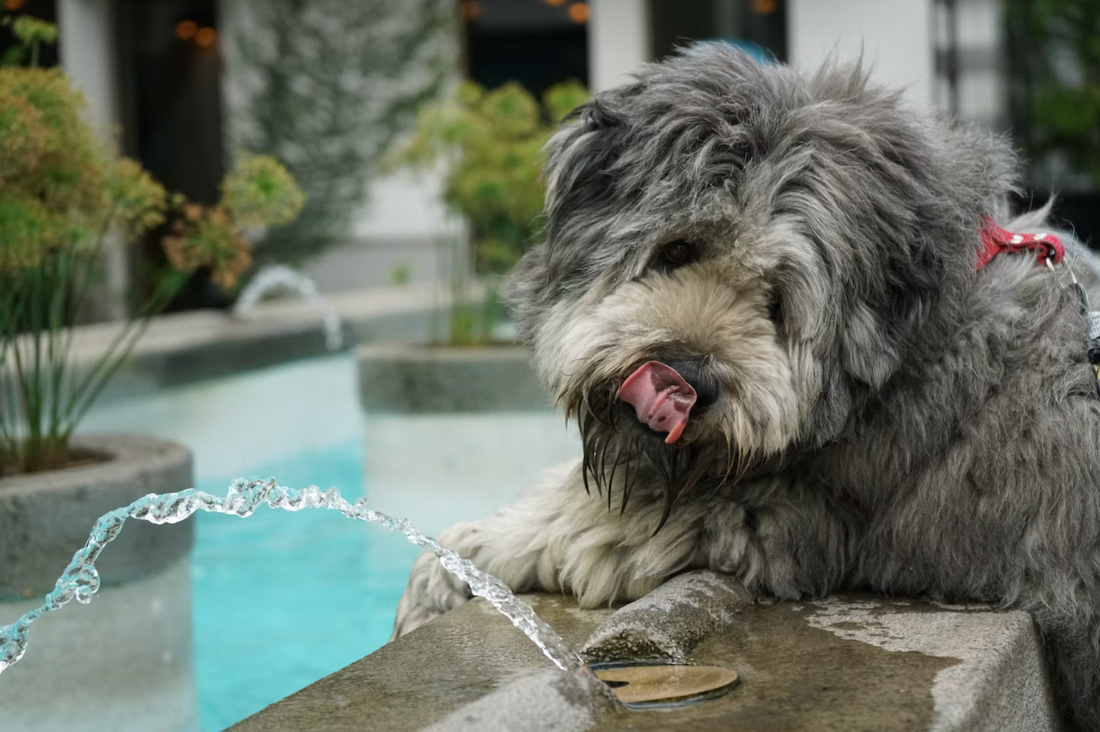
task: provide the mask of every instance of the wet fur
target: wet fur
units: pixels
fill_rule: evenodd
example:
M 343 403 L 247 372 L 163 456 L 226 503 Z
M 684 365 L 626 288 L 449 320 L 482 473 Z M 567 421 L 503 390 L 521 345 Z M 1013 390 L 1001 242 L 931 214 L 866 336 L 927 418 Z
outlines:
M 784 66 L 763 67 L 722 45 L 700 45 L 667 62 L 642 68 L 635 83 L 604 92 L 576 112 L 549 144 L 546 242 L 528 254 L 513 275 L 509 296 L 520 332 L 542 377 L 583 430 L 585 457 L 495 516 L 448 530 L 440 539 L 516 589 L 572 591 L 586 607 L 637 598 L 679 572 L 700 566 L 735 574 L 760 597 L 796 599 L 853 587 L 955 600 L 990 600 L 1031 612 L 1049 649 L 1066 719 L 1083 729 L 1100 730 L 1100 401 L 1084 347 L 1086 320 L 1065 281 L 1024 256 L 1003 256 L 974 272 L 983 213 L 1017 231 L 1043 227 L 1044 210 L 1011 221 L 1004 204 L 1014 185 L 1015 160 L 1003 140 L 932 118 L 869 83 L 861 69 L 828 67 L 808 78 Z M 620 382 L 644 361 L 670 357 L 704 357 L 723 395 L 705 415 L 691 420 L 681 442 L 668 447 L 612 399 Z M 418 560 L 398 611 L 397 636 L 464 601 L 469 594 L 426 555 Z M 679 268 L 662 267 L 661 247 L 678 238 L 700 243 L 698 260 Z M 1093 259 L 1069 242 L 1078 274 L 1100 302 Z

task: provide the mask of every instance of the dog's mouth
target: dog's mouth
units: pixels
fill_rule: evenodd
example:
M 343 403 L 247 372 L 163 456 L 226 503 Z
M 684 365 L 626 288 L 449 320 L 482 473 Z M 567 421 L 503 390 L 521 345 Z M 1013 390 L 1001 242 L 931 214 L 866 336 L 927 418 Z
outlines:
M 644 364 L 627 377 L 618 390 L 615 398 L 618 402 L 632 406 L 638 420 L 654 432 L 667 433 L 665 444 L 672 444 L 679 440 L 688 424 L 691 410 L 697 399 L 697 392 L 674 368 L 657 361 L 651 361 Z
M 750 455 L 739 448 L 735 440 L 726 435 L 708 434 L 701 423 L 690 434 L 686 431 L 690 423 L 700 422 L 707 408 L 715 403 L 718 387 L 707 374 L 693 372 L 689 365 L 679 369 L 657 360 L 637 366 L 623 381 L 596 381 L 585 390 L 563 394 L 567 414 L 575 410 L 583 444 L 581 472 L 586 492 L 606 492 L 609 511 L 614 497 L 622 502 L 620 510 L 624 512 L 635 487 L 648 491 L 659 488 L 665 499 L 658 531 L 666 523 L 676 499 L 691 492 L 698 485 L 705 482 L 712 490 L 729 482 L 738 483 L 751 466 Z

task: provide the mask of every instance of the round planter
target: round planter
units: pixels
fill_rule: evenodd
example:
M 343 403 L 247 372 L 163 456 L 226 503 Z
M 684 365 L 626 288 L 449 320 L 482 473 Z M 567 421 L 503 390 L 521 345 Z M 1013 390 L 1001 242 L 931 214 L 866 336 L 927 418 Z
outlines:
M 580 441 L 575 427 L 566 423 L 553 407 L 553 399 L 538 380 L 525 351 L 517 347 L 445 348 L 410 345 L 369 346 L 357 350 L 361 404 L 364 410 L 364 476 L 372 507 L 407 518 L 422 531 L 435 534 L 459 521 L 485 517 L 539 479 L 545 470 L 580 457 Z
M 7 732 L 26 732 L 44 730 L 138 732 L 193 732 L 198 729 L 192 654 L 190 554 L 194 533 L 193 521 L 157 526 L 131 518 L 96 562 L 103 584 L 88 607 L 75 602 L 34 622 L 24 659 L 0 675 L 0 726 Z M 89 466 L 0 480 L 0 624 L 7 624 L 40 605 L 76 552 L 84 545 L 97 518 L 146 494 L 179 491 L 193 486 L 191 454 L 180 445 L 146 437 L 87 437 L 73 441 L 76 448 L 104 456 L 105 460 Z
M 515 346 L 458 347 L 389 344 L 362 346 L 357 351 L 361 404 L 366 411 L 412 414 L 423 413 L 466 413 L 543 410 L 550 408 L 554 400 L 536 376 L 525 350 Z
M 121 507 L 146 494 L 179 491 L 193 486 L 192 462 L 189 450 L 177 444 L 148 437 L 85 437 L 74 440 L 73 447 L 108 458 L 102 462 L 78 468 L 0 479 L 0 601 L 35 598 L 49 592 L 75 552 L 85 543 L 96 519 L 108 512 Z M 158 527 L 142 521 L 128 520 L 118 538 L 105 550 L 97 564 L 105 586 L 155 574 L 190 554 L 195 529 L 191 521 Z

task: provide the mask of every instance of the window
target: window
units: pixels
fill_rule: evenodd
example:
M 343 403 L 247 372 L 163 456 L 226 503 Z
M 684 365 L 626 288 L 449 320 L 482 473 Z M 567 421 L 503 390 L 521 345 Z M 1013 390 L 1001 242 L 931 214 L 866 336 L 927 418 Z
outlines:
M 743 48 L 763 60 L 787 61 L 787 41 L 785 7 L 782 0 L 650 0 L 652 47 L 655 58 L 662 59 L 694 41 L 719 40 L 728 42 Z

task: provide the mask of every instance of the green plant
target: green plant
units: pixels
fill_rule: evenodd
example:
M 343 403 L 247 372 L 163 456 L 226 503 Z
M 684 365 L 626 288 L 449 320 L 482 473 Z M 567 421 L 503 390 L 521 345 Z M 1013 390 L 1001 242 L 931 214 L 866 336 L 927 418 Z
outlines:
M 452 345 L 470 345 L 489 342 L 500 312 L 492 279 L 512 267 L 537 235 L 537 222 L 543 206 L 544 189 L 541 177 L 543 161 L 542 148 L 560 120 L 589 96 L 579 83 L 560 84 L 547 91 L 541 105 L 516 82 L 488 92 L 474 83 L 465 83 L 444 103 L 424 108 L 419 115 L 414 135 L 394 153 L 389 165 L 426 169 L 443 162 L 446 171 L 443 199 L 448 208 L 466 218 L 471 238 L 468 251 L 452 248 L 445 263 L 451 295 L 449 325 L 445 340 Z M 485 294 L 478 296 L 476 279 L 486 280 Z
M 412 269 L 410 264 L 406 262 L 402 262 L 392 267 L 387 278 L 388 283 L 392 285 L 403 285 L 408 284 L 411 279 L 412 273 Z
M 17 41 L 0 58 L 0 66 L 18 65 L 29 59 L 32 66 L 38 66 L 38 53 L 40 45 L 44 43 L 49 44 L 56 42 L 58 33 L 55 25 L 27 15 L 23 15 L 15 18 L 7 17 L 0 21 L 0 25 L 12 27 L 12 32 Z
M 1015 127 L 1032 162 L 1039 162 L 1052 153 L 1059 153 L 1071 169 L 1088 177 L 1094 185 L 1100 187 L 1100 4 L 1093 0 L 1009 0 L 1006 7 L 1012 53 L 1010 57 L 1010 95 Z
M 282 166 L 270 158 L 243 156 L 224 182 L 220 206 L 206 209 L 169 194 L 136 163 L 118 156 L 98 138 L 83 117 L 85 101 L 60 70 L 0 66 L 0 475 L 54 469 L 69 461 L 68 443 L 81 419 L 131 351 L 152 317 L 163 309 L 197 267 L 210 267 L 216 280 L 229 286 L 249 264 L 250 246 L 240 233 L 244 227 L 272 225 L 292 220 L 302 205 L 302 195 Z M 114 236 L 131 239 L 173 218 L 177 218 L 163 244 L 173 269 L 163 277 L 148 301 L 124 325 L 91 364 L 79 365 L 73 355 L 73 324 L 98 273 L 102 252 Z M 18 39 L 33 49 L 28 55 L 33 65 L 35 45 L 49 38 L 38 25 L 12 24 Z

